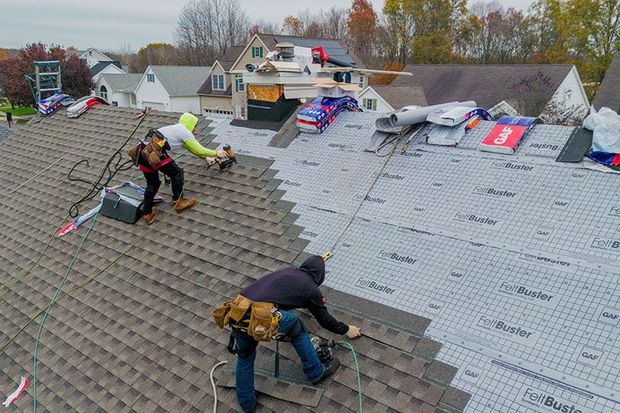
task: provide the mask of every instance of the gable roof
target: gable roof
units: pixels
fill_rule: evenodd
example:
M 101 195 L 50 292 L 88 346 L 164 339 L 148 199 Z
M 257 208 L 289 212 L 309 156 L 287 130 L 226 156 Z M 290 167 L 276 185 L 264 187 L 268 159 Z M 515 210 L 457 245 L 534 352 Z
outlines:
M 405 106 L 413 105 L 422 106 L 427 106 L 428 104 L 423 87 L 419 85 L 372 85 L 368 87 L 371 88 L 394 109 L 397 110 Z
M 120 61 L 100 61 L 92 67 L 90 69 L 92 77 L 93 76 L 94 76 L 103 70 L 110 65 L 113 65 L 122 70 L 123 70 L 122 65 Z
M 276 45 L 279 43 L 291 43 L 296 46 L 310 48 L 317 46 L 323 46 L 327 55 L 335 57 L 351 66 L 362 68 L 364 67 L 359 60 L 353 55 L 344 41 L 337 39 L 332 39 L 294 36 L 275 34 L 264 34 L 262 33 L 258 35 L 269 50 L 275 50 Z
M 602 107 L 608 107 L 620 114 L 620 53 L 616 53 L 594 98 L 592 105 L 598 110 Z
M 134 92 L 136 87 L 143 75 L 134 73 L 126 74 L 107 74 L 102 74 L 102 78 L 105 79 L 106 83 L 111 87 L 113 92 Z
M 298 236 L 305 230 L 296 223 L 299 215 L 290 211 L 296 204 L 281 199 L 284 194 L 270 160 L 238 154 L 238 164 L 223 172 L 205 168 L 202 159 L 186 156 L 180 161 L 185 171 L 185 194 L 201 198 L 198 207 L 179 215 L 165 201 L 157 221 L 151 226 L 126 224 L 101 216 L 62 237 L 51 237 L 48 249 L 45 242 L 66 214 L 67 208 L 84 191 L 84 183 L 66 180 L 66 171 L 83 158 L 96 168 L 137 128 L 135 138 L 144 136 L 149 129 L 176 122 L 179 114 L 153 111 L 138 125 L 137 110 L 96 105 L 78 119 L 68 119 L 63 108 L 53 116 L 39 118 L 20 129 L 17 138 L 3 143 L 3 166 L 12 169 L 12 174 L 0 174 L 0 188 L 19 189 L 0 198 L 0 208 L 5 216 L 0 225 L 0 272 L 3 284 L 1 314 L 0 345 L 5 345 L 35 311 L 46 306 L 75 253 L 75 260 L 63 289 L 44 326 L 38 357 L 38 403 L 42 411 L 65 412 L 71 411 L 106 412 L 139 411 L 168 412 L 205 412 L 214 404 L 208 373 L 218 360 L 234 360 L 225 350 L 229 334 L 215 327 L 210 311 L 266 272 L 300 262 L 308 255 L 302 251 L 309 243 Z M 332 313 L 345 322 L 361 326 L 366 335 L 354 342 L 361 371 L 364 405 L 372 411 L 462 412 L 470 396 L 449 385 L 457 369 L 435 359 L 441 344 L 423 335 L 431 320 L 325 288 Z M 358 408 L 354 361 L 347 349 L 336 349 L 344 367 L 318 389 L 307 385 L 302 391 L 287 381 L 271 382 L 261 374 L 256 380 L 273 384 L 268 391 L 304 404 L 322 393 L 316 409 L 262 395 L 258 399 L 262 412 L 346 411 Z M 20 375 L 32 377 L 32 351 L 38 327 L 36 322 L 26 326 L 17 338 L 0 351 L 0 389 L 12 389 Z M 283 376 L 299 371 L 299 360 L 289 345 L 281 345 Z M 238 410 L 234 390 L 218 389 L 221 410 Z M 134 169 L 119 172 L 113 180 L 118 183 L 130 178 L 142 184 L 141 174 Z M 271 366 L 274 343 L 260 347 L 258 360 Z M 16 403 L 15 408 L 26 412 L 32 403 L 32 386 Z M 306 313 L 301 314 L 310 333 L 325 334 Z M 196 135 L 205 142 L 213 138 L 203 120 Z M 51 162 L 43 170 L 38 151 L 44 151 Z M 217 378 L 223 384 L 231 371 L 219 370 Z M 77 176 L 91 177 L 94 171 L 78 168 Z M 96 205 L 97 199 L 82 204 L 82 213 Z M 169 198 L 169 188 L 162 187 L 162 195 Z M 27 272 L 40 253 L 43 258 Z M 294 360 L 296 369 L 286 373 Z M 105 140 L 98 139 L 105 130 Z
M 206 66 L 167 66 L 153 65 L 148 67 L 150 68 L 171 97 L 180 96 L 196 96 L 198 90 L 210 73 L 211 68 Z
M 217 60 L 225 71 L 230 71 L 237 60 L 246 47 L 244 46 L 232 46 L 227 49 L 225 53 L 221 58 Z
M 398 76 L 391 85 L 419 85 L 423 87 L 429 105 L 433 105 L 453 101 L 475 100 L 478 105 L 486 108 L 490 108 L 503 100 L 510 101 L 511 96 L 510 86 L 522 79 L 526 79 L 541 73 L 548 77 L 551 83 L 547 102 L 549 101 L 557 89 L 572 69 L 573 65 L 455 65 L 451 64 L 429 65 L 408 64 L 402 71 L 413 73 L 413 76 Z
M 196 93 L 200 95 L 211 96 L 227 96 L 232 97 L 232 83 L 228 86 L 226 90 L 213 90 L 212 78 L 213 74 L 210 74 L 208 78 L 205 81 L 200 87 Z

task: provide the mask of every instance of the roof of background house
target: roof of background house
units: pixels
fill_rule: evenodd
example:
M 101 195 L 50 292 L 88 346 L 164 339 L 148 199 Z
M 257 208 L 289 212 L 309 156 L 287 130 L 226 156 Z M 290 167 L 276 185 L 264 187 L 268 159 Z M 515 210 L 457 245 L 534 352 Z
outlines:
M 1 124 L 0 125 L 0 141 L 1 141 L 9 137 L 14 134 L 13 130 Z
M 426 106 L 428 105 L 423 87 L 419 85 L 371 85 L 370 87 L 396 110 L 409 105 Z
M 308 255 L 302 251 L 309 242 L 298 237 L 305 229 L 295 224 L 299 215 L 290 211 L 296 204 L 281 199 L 284 193 L 269 160 L 238 154 L 238 164 L 224 172 L 206 168 L 203 160 L 188 156 L 179 160 L 185 171 L 185 195 L 199 197 L 199 206 L 182 214 L 174 214 L 166 201 L 154 226 L 130 225 L 99 216 L 82 248 L 43 329 L 38 357 L 38 402 L 42 411 L 61 412 L 206 412 L 214 404 L 208 373 L 218 360 L 234 360 L 225 350 L 229 334 L 215 327 L 210 312 L 257 277 L 269 271 L 299 262 Z M 91 167 L 81 166 L 75 174 L 91 180 L 115 148 L 125 141 L 138 122 L 138 110 L 98 106 L 76 119 L 67 119 L 64 109 L 49 117 L 39 118 L 19 130 L 17 138 L 3 143 L 3 168 L 10 168 L 11 174 L 0 174 L 0 207 L 5 218 L 0 221 L 0 271 L 2 282 L 0 347 L 27 322 L 32 313 L 47 305 L 92 220 L 65 236 L 48 238 L 62 222 L 71 203 L 80 197 L 86 185 L 66 178 L 67 171 L 79 160 L 88 159 Z M 365 410 L 383 412 L 461 412 L 470 396 L 449 386 L 457 370 L 434 359 L 441 345 L 423 335 L 431 320 L 325 288 L 332 312 L 343 321 L 361 326 L 366 336 L 354 341 L 360 366 Z M 357 388 L 353 359 L 348 349 L 335 349 L 344 366 L 321 387 L 300 389 L 285 382 L 274 383 L 262 375 L 255 379 L 277 397 L 308 404 L 323 392 L 316 410 L 264 395 L 258 397 L 262 412 L 357 411 Z M 0 357 L 0 389 L 13 389 L 21 375 L 32 377 L 32 354 L 38 326 L 30 323 Z M 176 122 L 179 114 L 153 111 L 144 119 L 132 141 L 143 136 L 151 128 Z M 300 374 L 299 360 L 290 346 L 281 344 L 283 376 L 296 363 L 290 374 Z M 234 390 L 218 389 L 221 411 L 238 411 Z M 257 364 L 271 368 L 275 345 L 261 345 Z M 134 169 L 117 174 L 114 184 L 129 178 L 143 184 L 142 174 Z M 14 407 L 27 412 L 32 404 L 32 385 Z M 302 313 L 308 331 L 324 334 L 306 313 Z M 221 382 L 231 381 L 229 366 L 216 373 Z M 50 239 L 50 244 L 38 266 L 26 273 Z M 203 121 L 196 136 L 212 140 Z M 83 213 L 97 204 L 93 199 L 81 207 Z M 33 178 L 33 174 L 52 164 L 44 173 Z M 162 186 L 162 194 L 168 199 L 169 189 Z M 46 153 L 43 163 L 39 153 Z
M 608 107 L 616 112 L 620 113 L 620 53 L 616 53 L 594 98 L 592 105 L 598 110 L 602 107 Z
M 245 48 L 245 46 L 232 46 L 227 49 L 225 53 L 221 58 L 217 60 L 225 71 L 229 71 L 238 58 Z
M 294 36 L 275 34 L 261 34 L 258 35 L 265 44 L 269 50 L 275 50 L 276 44 L 288 42 L 296 46 L 310 48 L 317 46 L 323 46 L 327 55 L 332 56 L 352 66 L 359 68 L 364 68 L 362 62 L 351 52 L 346 44 L 343 40 L 335 39 L 330 39 L 307 37 Z
M 93 76 L 94 76 L 103 70 L 110 65 L 113 65 L 117 67 L 122 70 L 123 69 L 122 65 L 120 61 L 100 61 L 92 67 L 90 69 L 92 77 Z
M 134 92 L 136 87 L 138 83 L 141 79 L 143 75 L 141 74 L 131 73 L 129 74 L 102 74 L 102 78 L 107 82 L 114 92 Z
M 509 101 L 511 97 L 510 87 L 520 80 L 542 73 L 551 81 L 549 100 L 572 69 L 573 65 L 453 65 L 449 64 L 433 65 L 423 65 L 409 64 L 402 71 L 409 72 L 414 76 L 398 76 L 391 85 L 422 85 L 429 105 L 433 105 L 445 102 L 456 101 L 475 100 L 479 106 L 489 108 L 504 100 Z
M 209 76 L 211 68 L 206 66 L 169 66 L 151 65 L 150 67 L 171 97 L 180 96 L 196 96 L 198 90 L 203 83 Z

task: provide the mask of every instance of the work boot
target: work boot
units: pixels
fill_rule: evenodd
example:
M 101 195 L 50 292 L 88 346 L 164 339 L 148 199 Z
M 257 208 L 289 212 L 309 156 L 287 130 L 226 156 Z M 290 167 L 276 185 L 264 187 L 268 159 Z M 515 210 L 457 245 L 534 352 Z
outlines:
M 325 370 L 321 376 L 317 379 L 313 381 L 313 384 L 317 384 L 326 379 L 332 375 L 337 371 L 340 366 L 340 362 L 338 358 L 337 357 L 333 357 L 326 365 L 325 363 Z
M 194 207 L 197 203 L 197 199 L 193 198 L 187 199 L 182 197 L 177 201 L 173 201 L 175 204 L 175 209 L 178 214 L 186 209 Z
M 144 221 L 149 225 L 153 223 L 155 219 L 158 214 L 159 211 L 156 207 L 152 208 L 152 212 L 149 214 L 145 214 L 143 217 Z

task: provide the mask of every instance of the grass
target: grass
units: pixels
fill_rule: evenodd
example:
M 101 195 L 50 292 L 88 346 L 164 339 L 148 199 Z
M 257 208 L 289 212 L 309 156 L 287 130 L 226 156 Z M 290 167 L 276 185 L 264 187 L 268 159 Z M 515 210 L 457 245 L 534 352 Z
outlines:
M 0 112 L 1 111 L 5 113 L 12 113 L 14 117 L 15 116 L 32 115 L 37 113 L 37 112 L 34 108 L 30 107 L 17 107 L 13 110 L 10 106 L 8 107 L 0 108 Z

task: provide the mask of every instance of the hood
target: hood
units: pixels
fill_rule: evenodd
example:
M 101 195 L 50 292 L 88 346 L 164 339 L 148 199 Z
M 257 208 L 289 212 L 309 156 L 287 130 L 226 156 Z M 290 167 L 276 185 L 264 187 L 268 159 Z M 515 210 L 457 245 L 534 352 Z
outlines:
M 325 265 L 324 261 L 322 257 L 318 255 L 314 255 L 307 258 L 299 268 L 302 271 L 307 273 L 317 285 L 321 285 L 325 278 Z
M 193 132 L 195 127 L 196 126 L 198 122 L 198 118 L 192 114 L 190 113 L 183 113 L 179 119 L 179 123 L 184 126 L 191 132 Z

